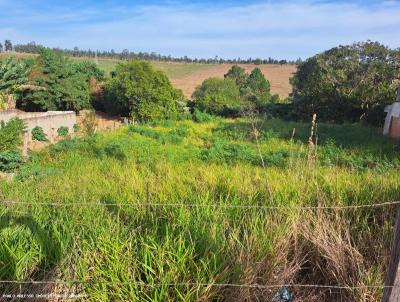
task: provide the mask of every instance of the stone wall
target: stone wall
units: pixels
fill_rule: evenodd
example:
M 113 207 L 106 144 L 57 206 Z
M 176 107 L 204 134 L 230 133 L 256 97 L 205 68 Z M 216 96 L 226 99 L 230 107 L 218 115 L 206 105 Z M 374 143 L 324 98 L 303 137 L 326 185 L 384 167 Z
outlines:
M 73 127 L 76 122 L 76 113 L 73 111 L 59 111 L 37 112 L 25 112 L 17 110 L 9 110 L 0 112 L 0 121 L 8 122 L 11 119 L 17 117 L 24 121 L 26 128 L 27 141 L 31 141 L 31 132 L 34 127 L 38 126 L 42 128 L 44 132 L 48 137 L 50 141 L 53 141 L 57 135 L 57 129 L 61 127 L 67 127 L 70 133 L 73 133 Z

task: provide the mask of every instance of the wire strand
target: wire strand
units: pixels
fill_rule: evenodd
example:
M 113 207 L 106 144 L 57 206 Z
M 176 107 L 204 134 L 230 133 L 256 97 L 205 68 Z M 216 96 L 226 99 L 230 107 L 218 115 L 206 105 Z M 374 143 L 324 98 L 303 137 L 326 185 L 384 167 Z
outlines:
M 124 206 L 138 206 L 149 207 L 153 206 L 158 207 L 176 207 L 209 208 L 223 208 L 246 209 L 278 210 L 303 209 L 303 210 L 324 209 L 336 209 L 340 210 L 351 209 L 367 208 L 382 207 L 394 205 L 400 205 L 400 201 L 387 202 L 372 204 L 355 205 L 333 206 L 274 206 L 252 205 L 243 205 L 221 204 L 201 204 L 187 203 L 189 204 L 181 203 L 152 203 L 142 202 L 120 203 L 85 202 L 69 202 L 65 203 L 45 202 L 26 202 L 5 200 L 0 202 L 0 204 L 19 205 L 43 205 L 63 207 L 70 206 Z
M 156 283 L 152 284 L 140 282 L 134 280 L 126 281 L 80 281 L 76 280 L 62 281 L 37 281 L 29 280 L 31 281 L 4 280 L 0 280 L 0 284 L 37 284 L 54 285 L 61 284 L 65 285 L 74 284 L 111 284 L 128 285 L 134 283 L 134 284 L 146 287 L 159 287 L 166 286 L 170 287 L 189 286 L 214 287 L 243 287 L 247 288 L 268 289 L 288 287 L 297 288 L 310 288 L 343 289 L 354 289 L 375 288 L 379 289 L 400 287 L 396 285 L 387 286 L 389 285 L 359 285 L 355 286 L 337 285 L 329 285 L 307 284 L 276 284 L 272 285 L 252 284 L 245 284 L 223 283 L 195 283 L 191 282 L 183 283 Z

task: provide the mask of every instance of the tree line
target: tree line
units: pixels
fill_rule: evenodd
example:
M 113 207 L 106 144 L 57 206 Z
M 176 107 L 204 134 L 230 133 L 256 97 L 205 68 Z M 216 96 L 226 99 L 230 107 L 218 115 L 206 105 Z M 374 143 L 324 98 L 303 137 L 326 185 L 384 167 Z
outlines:
M 225 59 L 217 56 L 213 58 L 191 58 L 187 56 L 179 57 L 174 57 L 170 55 L 162 55 L 155 52 L 133 52 L 125 49 L 121 52 L 117 52 L 113 50 L 108 51 L 88 50 L 83 50 L 75 47 L 71 49 L 51 48 L 54 50 L 69 56 L 77 57 L 98 58 L 103 58 L 125 60 L 137 59 L 138 60 L 164 61 L 169 62 L 199 63 L 208 64 L 257 64 L 255 65 L 264 64 L 298 64 L 302 62 L 300 58 L 294 61 L 292 60 L 278 60 L 270 57 L 265 59 L 257 58 L 245 58 Z M 13 47 L 16 52 L 39 54 L 43 46 L 34 42 L 31 42 L 26 44 L 17 44 Z

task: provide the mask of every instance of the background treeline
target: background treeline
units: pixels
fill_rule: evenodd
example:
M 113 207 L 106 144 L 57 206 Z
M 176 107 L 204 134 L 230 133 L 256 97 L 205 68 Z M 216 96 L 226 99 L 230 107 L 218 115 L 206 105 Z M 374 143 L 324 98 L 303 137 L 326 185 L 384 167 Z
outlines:
M 125 49 L 121 52 L 115 52 L 114 50 L 106 51 L 84 50 L 75 47 L 72 49 L 67 49 L 53 48 L 53 50 L 63 53 L 66 55 L 76 57 L 82 57 L 95 58 L 96 56 L 99 58 L 104 58 L 126 60 L 134 59 L 145 60 L 175 62 L 197 63 L 216 64 L 221 64 L 225 63 L 232 64 L 282 64 L 299 64 L 301 61 L 300 57 L 297 61 L 285 60 L 278 60 L 270 57 L 266 59 L 254 58 L 246 58 L 224 59 L 217 56 L 213 58 L 191 58 L 186 56 L 182 57 L 176 57 L 161 55 L 154 52 L 149 53 L 147 52 L 133 52 Z M 31 42 L 26 44 L 16 44 L 13 49 L 17 52 L 31 53 L 36 54 L 40 53 L 40 50 L 45 47 L 34 42 Z

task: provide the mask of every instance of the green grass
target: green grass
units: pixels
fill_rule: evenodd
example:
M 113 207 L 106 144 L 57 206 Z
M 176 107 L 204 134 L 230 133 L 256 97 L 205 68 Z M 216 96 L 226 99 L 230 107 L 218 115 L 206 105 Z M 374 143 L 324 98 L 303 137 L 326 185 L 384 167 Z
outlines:
M 278 120 L 258 121 L 257 125 L 260 130 L 260 150 L 267 167 L 263 169 L 256 142 L 250 134 L 252 124 L 246 119 L 233 120 L 214 119 L 206 123 L 195 123 L 191 121 L 169 121 L 120 128 L 114 133 L 101 134 L 95 137 L 67 139 L 42 151 L 31 154 L 31 160 L 18 172 L 14 182 L 0 181 L 0 199 L 34 203 L 30 205 L 0 205 L 0 280 L 80 280 L 84 284 L 67 284 L 56 288 L 55 293 L 70 290 L 87 295 L 84 301 L 243 301 L 270 300 L 275 291 L 199 285 L 195 283 L 281 284 L 289 282 L 306 284 L 357 285 L 383 284 L 391 240 L 391 228 L 395 212 L 394 207 L 340 211 L 301 211 L 297 209 L 268 210 L 213 207 L 217 205 L 299 206 L 371 204 L 397 200 L 400 187 L 400 160 L 393 141 L 383 138 L 377 129 L 354 125 L 319 125 L 316 161 L 307 161 L 307 142 L 310 124 L 288 123 Z M 378 301 L 381 291 L 377 289 L 343 290 L 337 293 L 321 290 L 291 288 L 299 301 L 315 296 L 324 301 Z M 152 203 L 200 204 L 204 207 L 139 206 L 134 203 L 148 201 Z M 0 292 L 19 292 L 20 287 L 2 284 Z M 31 288 L 22 286 L 22 291 L 45 291 L 41 287 Z M 61 206 L 37 204 L 42 202 L 55 203 Z M 97 201 L 104 205 L 89 205 Z M 293 127 L 297 133 L 292 140 Z

